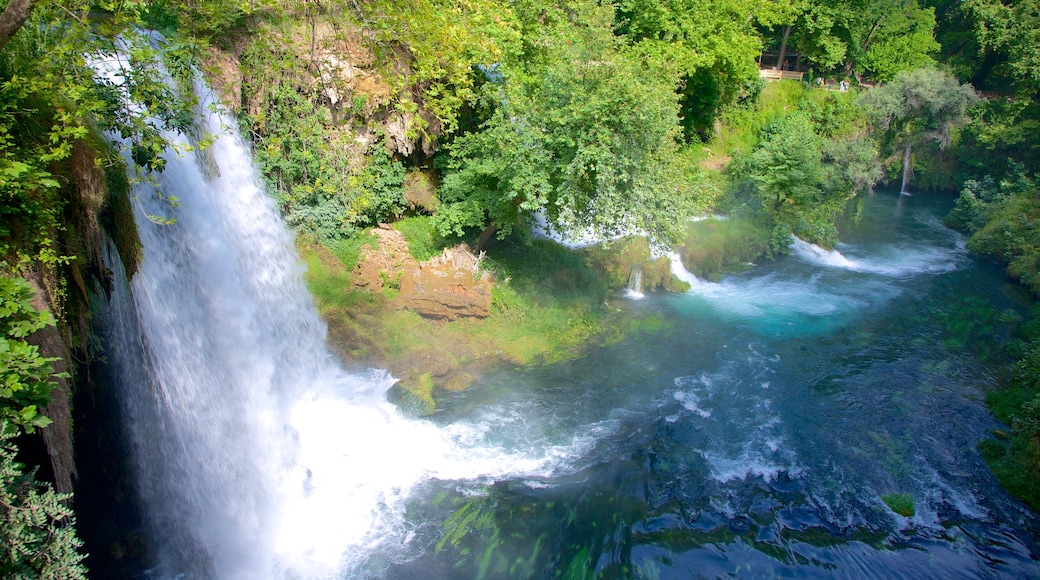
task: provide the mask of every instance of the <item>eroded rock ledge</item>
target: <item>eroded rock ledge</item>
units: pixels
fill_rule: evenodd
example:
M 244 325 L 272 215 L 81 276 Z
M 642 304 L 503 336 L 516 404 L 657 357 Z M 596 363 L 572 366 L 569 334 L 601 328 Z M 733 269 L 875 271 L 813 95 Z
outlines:
M 358 287 L 372 291 L 396 290 L 397 294 L 391 304 L 398 308 L 408 308 L 427 318 L 438 320 L 455 320 L 459 318 L 486 318 L 490 313 L 493 277 L 479 268 L 480 259 L 464 244 L 445 249 L 442 254 L 424 262 L 417 261 L 409 252 L 407 242 L 401 233 L 384 224 L 373 231 L 380 241 L 377 248 L 363 247 L 352 277 Z

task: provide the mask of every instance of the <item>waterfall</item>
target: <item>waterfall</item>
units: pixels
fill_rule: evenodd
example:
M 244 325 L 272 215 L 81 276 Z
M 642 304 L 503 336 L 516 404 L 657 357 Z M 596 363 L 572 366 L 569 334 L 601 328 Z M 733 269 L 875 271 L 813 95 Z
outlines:
M 812 244 L 792 235 L 792 242 L 790 249 L 792 254 L 801 258 L 806 261 L 824 266 L 851 269 L 851 270 L 862 269 L 859 264 L 849 259 L 836 249 L 826 250 L 815 244 Z
M 910 161 L 911 147 L 907 145 L 904 152 L 903 171 L 900 193 L 903 195 L 910 195 L 907 189 L 910 167 Z
M 563 443 L 545 440 L 536 424 L 516 436 L 524 445 L 501 440 L 501 424 L 513 421 L 515 412 L 483 416 L 479 423 L 443 426 L 404 417 L 384 396 L 394 381 L 385 371 L 348 374 L 326 348 L 325 329 L 301 280 L 299 259 L 272 199 L 265 192 L 246 144 L 231 129 L 236 121 L 205 98 L 212 93 L 200 83 L 199 132 L 218 136 L 206 152 L 192 151 L 185 137 L 165 134 L 179 152 L 166 152 L 166 170 L 134 185 L 135 220 L 143 245 L 143 259 L 132 281 L 126 282 L 119 259 L 110 248 L 108 262 L 116 280 L 110 298 L 94 318 L 121 404 L 123 424 L 130 440 L 136 486 L 155 567 L 144 574 L 162 578 L 293 578 L 360 574 L 372 550 L 404 549 L 412 532 L 404 518 L 404 502 L 417 485 L 430 479 L 491 481 L 508 476 L 547 476 L 588 447 L 587 437 Z M 149 216 L 167 216 L 177 221 L 167 226 Z
M 631 268 L 629 281 L 625 293 L 626 297 L 634 299 L 641 299 L 645 298 L 645 294 L 642 291 L 642 267 L 639 265 L 633 265 Z
M 691 290 L 701 287 L 705 284 L 693 274 L 686 269 L 683 263 L 680 255 L 676 252 L 670 252 L 665 255 L 670 260 L 670 267 L 672 274 L 682 281 L 686 282 L 691 286 Z
M 248 148 L 225 128 L 234 126 L 233 119 L 209 112 L 200 122 L 202 132 L 220 136 L 205 155 L 219 164 L 212 179 L 197 154 L 166 153 L 166 170 L 135 187 L 136 219 L 145 252 L 140 268 L 127 293 L 115 292 L 111 310 L 121 311 L 118 338 L 109 343 L 114 365 L 120 365 L 122 399 L 136 455 L 136 478 L 162 574 L 229 578 L 270 577 L 278 522 L 278 498 L 284 486 L 303 485 L 294 469 L 295 435 L 288 426 L 288 404 L 334 370 L 324 345 L 324 329 L 303 286 L 291 241 L 252 167 Z M 157 225 L 147 216 L 168 215 L 177 221 L 172 225 Z M 188 142 L 171 133 L 166 137 L 183 149 Z M 163 198 L 179 198 L 179 206 L 169 208 Z

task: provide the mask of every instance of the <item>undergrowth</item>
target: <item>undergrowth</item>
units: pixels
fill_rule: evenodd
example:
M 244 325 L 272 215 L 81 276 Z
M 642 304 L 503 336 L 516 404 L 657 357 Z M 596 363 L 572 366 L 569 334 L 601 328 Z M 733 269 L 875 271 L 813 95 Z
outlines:
M 770 249 L 770 231 L 763 227 L 747 219 L 736 219 L 724 220 L 712 219 L 689 223 L 687 228 L 683 254 L 683 262 L 687 269 L 696 276 L 716 281 L 722 273 L 743 269 L 747 263 L 758 259 Z
M 307 269 L 305 278 L 319 310 L 329 327 L 330 340 L 344 353 L 361 363 L 387 365 L 400 364 L 418 351 L 454 367 L 489 358 L 519 364 L 556 362 L 578 355 L 580 346 L 605 330 L 612 311 L 603 305 L 609 289 L 605 275 L 591 267 L 583 255 L 548 240 L 509 239 L 491 248 L 482 263 L 495 277 L 490 317 L 484 320 L 428 321 L 412 311 L 389 309 L 389 300 L 381 294 L 362 291 L 351 286 L 350 274 L 363 244 L 373 242 L 370 237 L 341 240 L 332 250 L 313 243 L 300 243 L 299 250 Z M 412 252 L 419 259 L 436 255 L 445 242 L 432 234 L 428 218 L 410 218 L 397 223 L 413 247 Z M 629 327 L 650 331 L 660 325 L 624 324 L 612 319 L 609 326 L 613 335 L 623 335 Z

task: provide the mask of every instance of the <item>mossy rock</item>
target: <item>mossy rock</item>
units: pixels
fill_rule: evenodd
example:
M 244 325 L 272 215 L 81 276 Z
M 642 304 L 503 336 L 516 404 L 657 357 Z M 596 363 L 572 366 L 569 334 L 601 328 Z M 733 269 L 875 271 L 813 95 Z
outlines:
M 436 404 L 433 398 L 433 384 L 431 375 L 424 374 L 415 379 L 396 383 L 387 391 L 387 400 L 398 407 L 407 415 L 417 417 L 432 415 L 436 410 Z
M 451 377 L 444 386 L 444 390 L 451 392 L 461 392 L 466 390 L 474 383 L 474 378 L 469 373 L 462 373 Z
M 892 493 L 881 496 L 882 501 L 894 512 L 905 517 L 913 517 L 916 513 L 913 499 L 911 495 L 904 492 Z

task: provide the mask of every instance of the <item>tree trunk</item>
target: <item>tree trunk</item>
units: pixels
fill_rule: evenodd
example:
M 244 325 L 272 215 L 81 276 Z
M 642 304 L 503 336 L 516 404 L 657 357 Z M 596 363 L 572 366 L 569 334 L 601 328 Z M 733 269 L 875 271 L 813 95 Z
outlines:
M 38 0 L 11 0 L 0 16 L 0 51 L 1 51 L 28 19 Z
M 491 240 L 498 229 L 496 225 L 490 223 L 478 238 L 478 242 L 476 250 L 478 254 L 483 251 L 490 240 Z
M 786 25 L 784 28 L 779 54 L 776 66 L 777 70 L 785 70 L 783 65 L 787 47 L 788 40 L 793 28 L 793 25 Z

